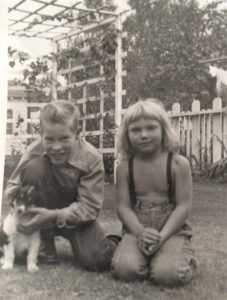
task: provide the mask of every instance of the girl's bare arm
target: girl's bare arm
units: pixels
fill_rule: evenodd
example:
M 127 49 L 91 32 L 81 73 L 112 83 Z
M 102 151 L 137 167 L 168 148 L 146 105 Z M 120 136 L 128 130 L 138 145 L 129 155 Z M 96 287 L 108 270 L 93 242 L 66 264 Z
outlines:
M 172 172 L 175 179 L 175 196 L 176 206 L 169 218 L 160 232 L 161 236 L 161 241 L 163 242 L 179 230 L 179 229 L 185 222 L 190 212 L 192 204 L 192 179 L 190 166 L 188 160 L 184 157 L 180 155 L 174 155 L 173 164 L 173 168 Z
M 130 201 L 130 198 L 128 182 L 128 168 L 127 163 L 126 161 L 122 161 L 118 166 L 116 172 L 116 190 L 117 212 L 120 219 L 129 232 L 138 237 L 143 233 L 144 229 L 142 225 L 139 221 L 135 213 L 132 208 Z

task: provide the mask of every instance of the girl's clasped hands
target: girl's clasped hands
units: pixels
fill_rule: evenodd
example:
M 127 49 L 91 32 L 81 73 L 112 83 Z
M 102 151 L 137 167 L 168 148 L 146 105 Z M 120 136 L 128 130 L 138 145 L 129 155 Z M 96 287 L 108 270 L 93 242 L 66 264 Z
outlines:
M 153 228 L 149 227 L 145 228 L 144 229 L 144 230 L 138 239 L 138 246 L 139 248 L 142 252 L 144 254 L 147 256 L 149 256 L 153 254 L 158 250 L 161 245 L 162 240 L 160 232 Z

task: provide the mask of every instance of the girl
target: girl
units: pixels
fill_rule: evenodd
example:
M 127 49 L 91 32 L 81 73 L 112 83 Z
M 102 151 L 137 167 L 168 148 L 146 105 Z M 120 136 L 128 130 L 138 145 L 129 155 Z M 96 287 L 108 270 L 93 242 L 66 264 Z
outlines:
M 180 144 L 170 124 L 167 113 L 157 102 L 148 99 L 144 101 L 140 101 L 128 108 L 125 114 L 119 138 L 119 152 L 121 156 L 121 161 L 118 166 L 116 175 L 117 183 L 117 212 L 123 224 L 124 236 L 115 253 L 112 263 L 113 277 L 128 281 L 149 278 L 154 282 L 172 286 L 187 283 L 193 278 L 197 265 L 191 245 L 191 229 L 186 221 L 191 210 L 192 198 L 192 181 L 189 162 L 186 158 L 177 153 Z

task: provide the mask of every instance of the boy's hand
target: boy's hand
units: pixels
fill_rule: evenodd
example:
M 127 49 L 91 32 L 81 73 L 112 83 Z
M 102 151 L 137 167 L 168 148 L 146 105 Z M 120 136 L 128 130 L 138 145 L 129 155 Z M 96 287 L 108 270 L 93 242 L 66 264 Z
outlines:
M 34 216 L 31 220 L 23 222 L 20 222 L 17 226 L 18 231 L 19 231 L 25 234 L 31 234 L 38 230 L 45 228 L 47 228 L 53 226 L 56 222 L 57 213 L 55 210 L 51 210 L 44 208 L 29 208 L 29 210 L 28 211 L 34 214 Z

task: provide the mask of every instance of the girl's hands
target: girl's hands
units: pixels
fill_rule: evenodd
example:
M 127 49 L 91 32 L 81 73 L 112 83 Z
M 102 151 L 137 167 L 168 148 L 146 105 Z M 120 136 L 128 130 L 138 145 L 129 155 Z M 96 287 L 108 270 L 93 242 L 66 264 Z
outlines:
M 140 249 L 144 254 L 148 256 L 151 255 L 160 247 L 161 243 L 161 236 L 159 232 L 156 229 L 147 227 L 149 228 L 145 228 L 141 235 L 138 239 L 138 245 Z
M 17 226 L 18 231 L 19 231 L 25 234 L 31 234 L 38 230 L 45 228 L 47 228 L 53 226 L 56 221 L 57 213 L 55 210 L 51 210 L 44 208 L 39 208 L 35 207 L 37 208 L 31 208 L 30 207 L 29 212 L 34 214 L 33 218 L 28 221 L 20 222 Z

